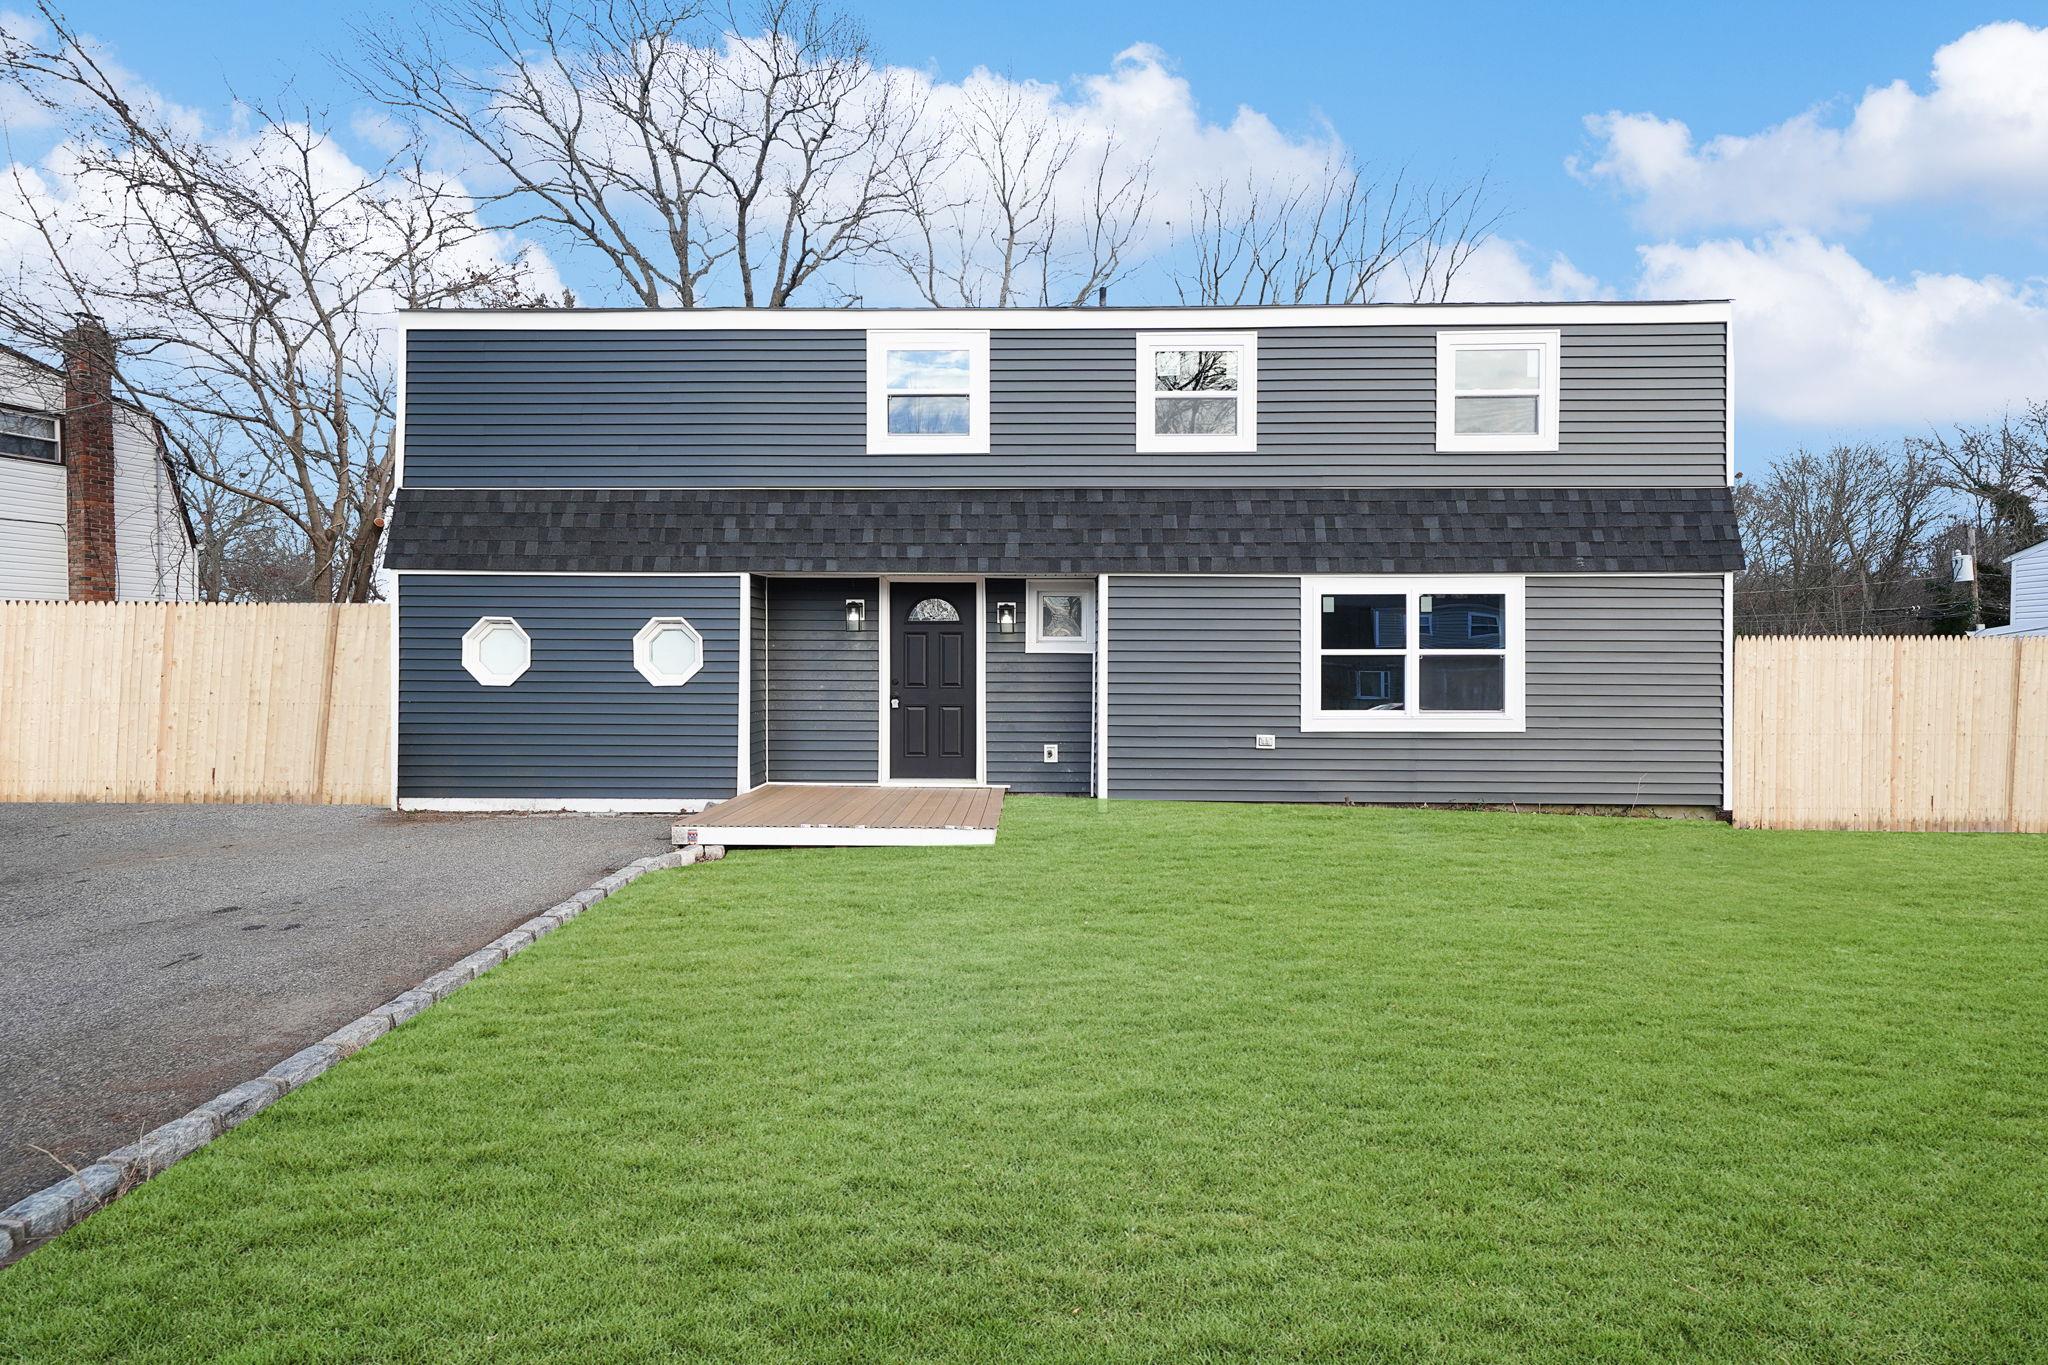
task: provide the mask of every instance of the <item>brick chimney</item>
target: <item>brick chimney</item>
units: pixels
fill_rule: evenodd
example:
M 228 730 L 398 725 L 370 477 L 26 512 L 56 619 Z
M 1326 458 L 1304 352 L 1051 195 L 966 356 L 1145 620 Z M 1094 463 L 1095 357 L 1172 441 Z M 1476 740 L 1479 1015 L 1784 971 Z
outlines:
M 117 583 L 112 390 L 115 367 L 113 342 L 99 318 L 82 314 L 64 338 L 64 404 L 62 446 L 66 469 L 69 597 L 75 601 L 113 601 Z

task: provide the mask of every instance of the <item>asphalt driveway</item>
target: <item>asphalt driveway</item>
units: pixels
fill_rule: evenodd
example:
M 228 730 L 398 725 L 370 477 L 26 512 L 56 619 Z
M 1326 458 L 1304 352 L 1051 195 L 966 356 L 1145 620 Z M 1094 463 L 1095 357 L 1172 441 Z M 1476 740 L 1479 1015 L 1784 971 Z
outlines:
M 0 1207 L 56 1178 L 251 1076 L 626 863 L 667 848 L 670 822 L 663 817 L 405 816 L 366 807 L 53 805 L 0 805 Z

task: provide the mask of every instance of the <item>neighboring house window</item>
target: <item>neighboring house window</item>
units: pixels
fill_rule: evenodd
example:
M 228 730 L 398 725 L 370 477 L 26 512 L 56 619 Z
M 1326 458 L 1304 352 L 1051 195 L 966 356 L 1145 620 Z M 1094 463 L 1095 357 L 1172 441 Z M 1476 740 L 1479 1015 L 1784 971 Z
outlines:
M 57 417 L 11 409 L 0 409 L 0 454 L 51 462 L 62 462 L 60 427 Z
M 947 331 L 915 332 L 870 331 L 867 335 L 868 449 L 871 453 L 986 453 L 989 448 L 989 336 L 987 332 Z
M 649 620 L 636 635 L 633 642 L 635 667 L 650 684 L 657 686 L 681 686 L 697 674 L 703 663 L 703 641 L 698 631 L 683 617 L 658 617 Z
M 485 617 L 479 619 L 464 635 L 462 643 L 463 667 L 482 685 L 499 687 L 512 685 L 531 667 L 531 639 L 515 619 L 507 617 Z
M 1533 452 L 1558 450 L 1559 332 L 1552 331 L 1444 332 L 1437 336 L 1437 449 L 1449 452 Z
M 1307 731 L 1519 731 L 1525 729 L 1524 579 L 1515 576 L 1430 577 L 1308 577 L 1302 580 L 1302 730 Z
M 1060 652 L 1087 653 L 1094 649 L 1095 617 L 1095 589 L 1092 583 L 1068 580 L 1046 580 L 1030 582 L 1027 595 L 1028 618 L 1026 645 L 1027 652 L 1051 653 Z
M 1257 338 L 1255 333 L 1191 333 L 1183 334 L 1141 334 L 1137 339 L 1137 451 L 1149 453 L 1185 451 L 1246 452 L 1257 448 Z

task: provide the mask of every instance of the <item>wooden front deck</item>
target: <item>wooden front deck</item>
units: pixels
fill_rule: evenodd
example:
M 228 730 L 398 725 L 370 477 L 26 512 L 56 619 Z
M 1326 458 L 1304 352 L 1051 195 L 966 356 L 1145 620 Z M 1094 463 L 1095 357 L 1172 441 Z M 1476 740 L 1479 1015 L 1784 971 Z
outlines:
M 985 786 L 868 786 L 771 783 L 714 805 L 699 815 L 685 816 L 675 825 L 674 843 L 733 846 L 894 846 L 983 845 L 995 843 L 1005 788 Z

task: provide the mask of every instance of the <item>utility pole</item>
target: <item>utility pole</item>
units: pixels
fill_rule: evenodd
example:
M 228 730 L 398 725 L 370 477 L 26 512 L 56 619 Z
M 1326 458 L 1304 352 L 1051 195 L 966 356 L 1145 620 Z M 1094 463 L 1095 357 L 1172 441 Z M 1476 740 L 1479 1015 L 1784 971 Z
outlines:
M 1977 570 L 1977 529 L 1974 519 L 1967 528 L 1967 551 L 1970 562 L 1970 587 L 1971 605 L 1967 631 L 1974 632 L 1982 625 L 1980 576 Z

